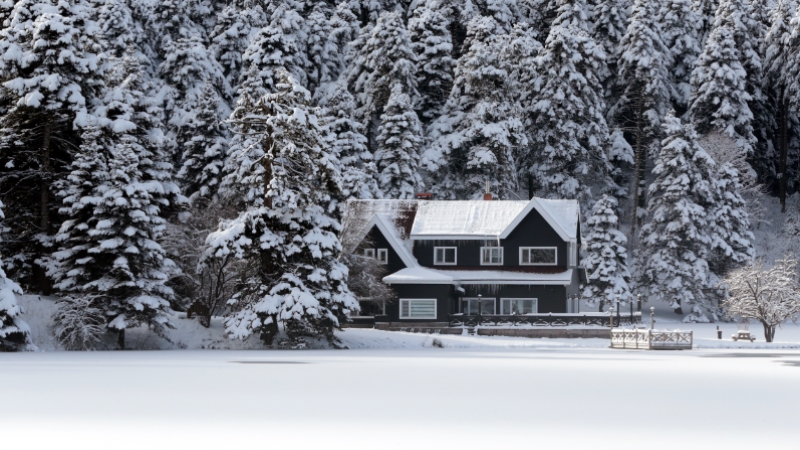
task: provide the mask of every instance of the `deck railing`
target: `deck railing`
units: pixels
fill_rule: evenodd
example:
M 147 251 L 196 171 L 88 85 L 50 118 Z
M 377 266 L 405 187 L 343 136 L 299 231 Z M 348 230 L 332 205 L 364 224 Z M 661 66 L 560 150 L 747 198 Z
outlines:
M 625 314 L 613 317 L 606 313 L 560 313 L 514 314 L 449 314 L 449 326 L 453 327 L 500 326 L 566 326 L 573 325 L 614 327 L 615 326 L 638 324 L 642 324 L 642 315 L 640 311 L 632 314 Z
M 681 331 L 677 330 L 673 331 L 642 329 L 611 329 L 611 347 L 625 349 L 648 349 L 652 350 L 659 349 L 692 349 L 693 343 L 693 331 Z

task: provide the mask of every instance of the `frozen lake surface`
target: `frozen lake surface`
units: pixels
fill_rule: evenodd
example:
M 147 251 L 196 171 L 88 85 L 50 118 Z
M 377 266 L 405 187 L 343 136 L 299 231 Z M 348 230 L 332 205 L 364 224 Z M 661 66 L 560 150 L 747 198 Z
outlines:
M 7 449 L 223 449 L 258 448 L 317 449 L 414 449 L 567 448 L 617 449 L 622 448 L 753 448 L 792 449 L 800 447 L 797 419 L 800 408 L 800 351 L 707 349 L 678 352 L 652 352 L 595 348 L 531 348 L 461 349 L 444 348 L 287 351 L 209 351 L 55 352 L 0 354 L 0 434 Z

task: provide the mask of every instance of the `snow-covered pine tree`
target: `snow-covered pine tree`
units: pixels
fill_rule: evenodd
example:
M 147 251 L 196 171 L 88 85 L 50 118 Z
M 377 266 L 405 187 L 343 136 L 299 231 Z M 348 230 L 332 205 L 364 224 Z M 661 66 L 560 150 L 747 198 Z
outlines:
M 137 47 L 144 33 L 143 28 L 139 22 L 134 19 L 133 12 L 125 0 L 104 0 L 98 12 L 98 24 L 103 41 L 103 49 L 107 53 L 107 57 L 118 58 L 129 52 L 132 47 Z
M 703 20 L 692 10 L 692 0 L 663 0 L 659 14 L 658 20 L 663 31 L 662 39 L 670 53 L 672 65 L 670 72 L 672 78 L 673 108 L 682 111 L 686 110 L 691 94 L 690 77 L 696 61 L 703 47 L 702 43 L 698 41 L 697 34 Z
M 0 259 L 0 351 L 14 350 L 19 349 L 22 345 L 30 343 L 30 330 L 27 324 L 18 317 L 23 311 L 18 304 L 16 298 L 16 294 L 22 294 L 22 291 L 18 284 L 7 278 L 5 273 L 2 259 Z M 4 215 L 2 209 L 4 205 L 0 201 L 0 220 L 4 220 Z
M 220 110 L 219 98 L 211 84 L 207 84 L 199 99 L 198 109 L 189 119 L 184 128 L 187 139 L 184 145 L 182 158 L 183 164 L 177 176 L 182 180 L 184 193 L 191 200 L 202 198 L 215 201 L 229 142 L 227 128 L 219 118 L 221 114 Z
M 247 147 L 240 147 L 229 159 L 230 168 L 226 183 L 239 185 L 237 191 L 246 192 L 244 208 L 236 219 L 222 223 L 219 230 L 208 236 L 206 258 L 223 258 L 230 255 L 250 261 L 256 269 L 256 274 L 243 281 L 230 303 L 236 312 L 227 319 L 227 333 L 243 339 L 257 332 L 270 345 L 282 323 L 290 341 L 299 342 L 306 336 L 323 337 L 335 342 L 332 331 L 345 319 L 349 311 L 358 309 L 358 304 L 346 286 L 347 268 L 337 259 L 341 249 L 337 236 L 340 226 L 332 216 L 335 205 L 334 198 L 339 196 L 339 170 L 336 162 L 322 145 L 322 133 L 313 110 L 308 105 L 311 95 L 283 69 L 277 92 L 266 96 L 247 109 L 234 122 L 241 132 L 252 136 Z
M 419 171 L 419 151 L 422 141 L 421 132 L 421 125 L 409 96 L 405 93 L 402 85 L 398 83 L 394 86 L 384 111 L 380 118 L 381 123 L 379 127 L 374 156 L 376 166 L 378 173 L 377 177 L 380 188 L 386 198 L 412 199 L 423 183 Z
M 167 313 L 173 291 L 165 284 L 175 268 L 159 244 L 165 225 L 165 216 L 186 201 L 171 178 L 172 167 L 161 147 L 158 110 L 153 99 L 148 98 L 146 94 L 150 89 L 139 67 L 139 59 L 128 57 L 110 78 L 103 100 L 104 107 L 98 109 L 99 121 L 83 129 L 80 146 L 75 151 L 69 177 L 58 186 L 62 206 L 58 212 L 65 219 L 55 239 L 59 247 L 50 274 L 57 282 L 55 287 L 70 297 L 89 297 L 93 299 L 92 306 L 103 311 L 107 328 L 118 333 L 118 346 L 124 348 L 125 329 L 145 323 L 160 334 L 168 324 Z
M 754 237 L 750 229 L 750 221 L 745 202 L 741 194 L 740 172 L 732 163 L 719 164 L 715 177 L 716 198 L 713 205 L 709 208 L 710 220 L 714 225 L 711 229 L 712 247 L 708 259 L 710 269 L 717 276 L 722 278 L 731 270 L 751 261 L 755 255 L 753 244 Z
M 601 0 L 594 6 L 593 15 L 593 37 L 596 43 L 602 46 L 606 55 L 607 72 L 599 75 L 607 89 L 606 96 L 611 97 L 616 84 L 617 66 L 621 42 L 626 32 L 631 0 Z
M 631 291 L 631 277 L 627 265 L 627 238 L 619 229 L 620 225 L 617 212 L 618 204 L 616 198 L 604 194 L 593 206 L 591 215 L 587 222 L 587 229 L 585 249 L 586 255 L 582 260 L 582 264 L 589 270 L 589 284 L 585 285 L 582 295 L 588 306 L 598 306 L 601 313 L 605 304 L 612 305 L 617 302 L 623 305 L 634 300 Z
M 342 199 L 356 198 L 365 199 L 384 197 L 377 184 L 377 171 L 372 153 L 367 150 L 367 138 L 362 134 L 363 126 L 355 119 L 355 100 L 344 85 L 339 84 L 327 100 L 322 117 L 324 121 L 323 126 L 330 154 L 339 161 L 341 168 L 341 183 Z
M 50 283 L 44 273 L 52 242 L 52 233 L 59 226 L 50 186 L 65 176 L 65 164 L 77 140 L 76 129 L 87 122 L 95 91 L 104 83 L 96 52 L 99 48 L 96 23 L 92 20 L 89 6 L 83 0 L 23 0 L 15 3 L 0 33 L 0 79 L 4 80 L 0 92 L 4 109 L 0 122 L 0 163 L 4 169 L 0 178 L 0 185 L 9 214 L 6 223 L 11 232 L 3 244 L 7 267 L 13 277 L 49 294 Z
M 446 101 L 452 86 L 455 61 L 451 56 L 452 52 L 452 43 L 448 19 L 435 9 L 439 4 L 429 5 L 421 1 L 413 11 L 413 15 L 409 20 L 408 24 L 411 46 L 417 60 L 417 88 L 419 92 L 419 99 L 416 106 L 420 119 L 425 123 L 429 123 L 441 114 L 441 109 Z
M 258 99 L 267 93 L 274 92 L 280 69 L 287 69 L 301 85 L 306 86 L 308 82 L 305 69 L 310 66 L 306 53 L 306 44 L 308 37 L 307 23 L 297 11 L 288 5 L 280 2 L 269 17 L 269 23 L 255 34 L 242 57 L 243 63 L 247 69 L 241 84 L 246 85 L 240 88 L 239 97 L 244 92 L 253 99 Z
M 708 313 L 716 320 L 716 307 L 712 305 L 705 290 L 709 285 L 711 275 L 707 259 L 713 242 L 714 225 L 709 213 L 716 200 L 716 190 L 714 174 L 714 161 L 696 142 L 698 137 L 691 124 L 684 124 L 678 119 L 671 116 L 664 121 L 665 137 L 653 171 L 656 178 L 650 186 L 647 207 L 647 223 L 643 226 L 639 237 L 640 243 L 637 254 L 637 285 L 653 299 L 669 302 L 678 314 L 683 314 L 683 307 L 687 307 L 691 313 L 684 320 L 708 321 Z
M 605 105 L 603 98 L 604 90 L 598 75 L 605 70 L 605 57 L 603 49 L 591 38 L 586 0 L 560 0 L 558 14 L 536 63 L 540 76 L 536 81 L 532 113 L 534 117 L 531 129 L 532 140 L 530 153 L 522 170 L 534 176 L 545 191 L 545 196 L 590 200 L 592 184 L 603 192 L 612 182 L 608 177 L 610 167 L 606 153 L 609 140 L 609 131 L 604 117 Z
M 720 0 L 692 0 L 692 8 L 699 20 L 698 24 L 697 37 L 703 47 L 713 26 L 714 19 Z
M 513 28 L 502 55 L 504 62 L 508 67 L 509 77 L 506 88 L 514 93 L 513 100 L 522 110 L 525 118 L 524 125 L 529 128 L 531 124 L 531 111 L 534 99 L 536 82 L 540 75 L 537 61 L 543 45 L 537 40 L 538 32 L 527 23 L 519 22 Z
M 760 59 L 757 53 L 758 47 L 757 37 L 752 34 L 756 25 L 753 19 L 749 17 L 752 13 L 748 0 L 722 0 L 717 11 L 713 27 L 702 53 L 699 57 L 691 78 L 693 93 L 690 103 L 690 114 L 699 133 L 706 133 L 713 129 L 720 130 L 736 140 L 736 144 L 744 154 L 751 156 L 756 140 L 753 130 L 753 113 L 750 107 L 750 103 L 757 100 L 750 86 L 751 76 L 760 79 Z M 754 67 L 759 68 L 759 74 L 748 74 L 748 68 L 754 71 Z
M 398 85 L 414 102 L 417 97 L 416 72 L 417 74 L 416 60 L 402 16 L 399 12 L 383 12 L 378 19 L 368 38 L 358 52 L 347 75 L 348 84 L 355 97 L 357 105 L 357 112 L 361 121 L 365 125 L 371 151 L 375 151 L 375 133 L 394 86 Z
M 314 93 L 322 86 L 333 82 L 338 79 L 342 64 L 342 59 L 337 42 L 333 35 L 333 29 L 329 18 L 332 13 L 331 9 L 325 2 L 317 2 L 307 17 L 306 22 L 308 28 L 307 51 L 309 65 L 306 69 L 310 91 Z
M 778 185 L 778 194 L 782 207 L 782 211 L 786 212 L 786 199 L 791 177 L 790 172 L 793 165 L 788 162 L 790 153 L 797 153 L 797 148 L 790 149 L 792 142 L 796 146 L 800 130 L 796 114 L 796 105 L 800 103 L 795 96 L 797 92 L 794 86 L 795 74 L 800 73 L 800 60 L 797 56 L 800 51 L 800 34 L 793 34 L 800 31 L 800 20 L 797 20 L 798 4 L 796 0 L 780 0 L 770 16 L 771 24 L 764 41 L 764 85 L 764 89 L 771 99 L 775 109 L 773 132 L 774 154 L 771 146 L 759 146 L 752 158 L 753 166 L 762 178 L 768 181 L 776 180 Z M 793 17 L 796 22 L 793 26 Z
M 632 235 L 636 236 L 636 230 L 644 203 L 645 195 L 643 183 L 648 156 L 647 151 L 652 142 L 657 139 L 661 131 L 660 126 L 662 118 L 667 114 L 670 99 L 674 97 L 671 87 L 669 69 L 672 65 L 670 52 L 662 38 L 663 33 L 657 20 L 662 0 L 635 0 L 627 30 L 620 44 L 617 80 L 621 94 L 618 101 L 611 109 L 610 116 L 614 117 L 616 122 L 632 139 L 631 145 L 634 151 L 634 170 L 632 188 L 633 194 Z
M 509 38 L 493 18 L 478 16 L 470 22 L 465 43 L 466 51 L 459 60 L 455 72 L 454 86 L 445 106 L 443 115 L 430 125 L 429 134 L 433 141 L 423 154 L 422 164 L 433 176 L 435 191 L 440 197 L 463 199 L 479 198 L 484 192 L 485 181 L 490 181 L 492 192 L 502 199 L 518 198 L 518 175 L 516 166 L 521 150 L 528 143 L 520 117 L 523 111 L 512 99 L 513 94 L 508 88 L 512 84 L 510 67 L 503 53 Z
M 222 68 L 227 83 L 231 88 L 232 93 L 238 90 L 245 67 L 242 57 L 253 35 L 267 23 L 267 16 L 259 1 L 253 0 L 236 0 L 231 2 L 221 10 L 217 18 L 215 27 L 210 34 L 211 38 L 210 51 Z

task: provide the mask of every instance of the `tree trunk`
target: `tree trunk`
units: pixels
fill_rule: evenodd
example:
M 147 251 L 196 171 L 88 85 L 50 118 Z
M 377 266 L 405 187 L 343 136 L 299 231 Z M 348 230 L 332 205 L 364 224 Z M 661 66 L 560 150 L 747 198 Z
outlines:
M 781 205 L 781 212 L 786 213 L 787 179 L 788 151 L 788 117 L 789 111 L 788 102 L 785 97 L 785 88 L 781 88 L 780 102 L 778 114 L 779 128 L 779 170 L 780 174 L 779 185 L 779 197 Z
M 598 312 L 602 313 L 603 312 L 604 304 L 605 306 L 605 301 L 600 301 L 599 303 L 599 307 Z
M 638 107 L 636 119 L 635 154 L 635 165 L 633 185 L 633 203 L 631 224 L 631 242 L 634 242 L 636 238 L 636 231 L 638 223 L 638 209 L 642 201 L 641 188 L 641 183 L 644 177 L 645 156 L 644 115 L 644 102 L 641 95 L 638 101 Z
M 40 169 L 42 173 L 41 177 L 40 194 L 40 232 L 48 235 L 50 226 L 49 203 L 49 197 L 51 165 L 51 139 L 52 125 L 49 120 L 45 123 L 42 143 Z M 50 281 L 47 276 L 45 269 L 37 264 L 33 264 L 34 277 L 41 293 L 44 295 L 50 295 L 52 290 Z M 50 251 L 40 243 L 38 246 L 37 256 L 43 256 Z
M 118 332 L 118 337 L 117 341 L 118 349 L 121 350 L 125 350 L 125 329 L 119 329 Z
M 773 325 L 769 325 L 763 322 L 762 323 L 764 330 L 764 334 L 766 342 L 770 343 L 773 342 L 776 327 Z
M 279 330 L 277 320 L 277 315 L 269 315 L 272 319 L 272 323 L 265 325 L 262 332 L 260 337 L 265 344 L 270 346 L 273 344 L 274 338 L 278 333 Z

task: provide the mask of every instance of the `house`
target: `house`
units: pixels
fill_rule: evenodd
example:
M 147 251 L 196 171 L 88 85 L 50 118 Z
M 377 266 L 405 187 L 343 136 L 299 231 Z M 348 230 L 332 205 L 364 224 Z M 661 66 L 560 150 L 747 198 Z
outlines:
M 369 320 L 376 315 L 390 322 L 447 322 L 452 314 L 492 314 L 579 313 L 579 286 L 586 278 L 585 271 L 578 266 L 581 242 L 579 204 L 574 200 L 555 200 L 536 198 L 529 201 L 495 201 L 487 194 L 487 199 L 472 201 L 399 200 L 352 200 L 347 203 L 343 220 L 342 242 L 345 251 L 370 257 L 386 267 L 386 275 L 382 280 L 396 292 L 397 300 L 390 303 L 363 299 L 360 320 Z

